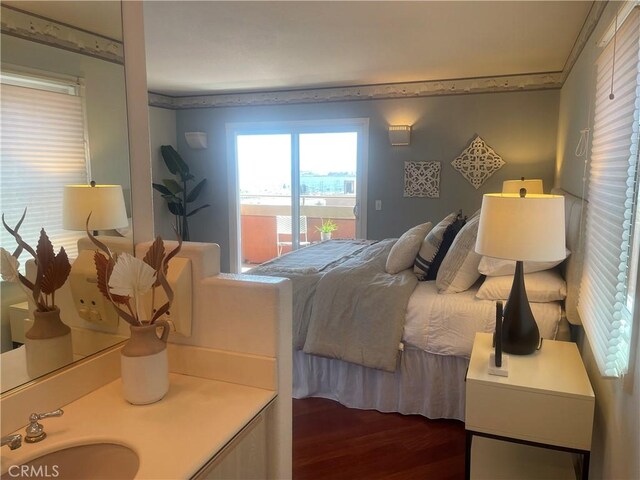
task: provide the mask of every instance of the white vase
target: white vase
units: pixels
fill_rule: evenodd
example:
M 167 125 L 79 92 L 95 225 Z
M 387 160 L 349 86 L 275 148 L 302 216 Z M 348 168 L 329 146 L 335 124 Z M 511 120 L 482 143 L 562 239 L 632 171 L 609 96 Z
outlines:
M 55 310 L 46 312 L 34 311 L 34 324 L 25 334 L 25 347 L 27 370 L 30 378 L 36 378 L 69 364 L 73 361 L 73 352 L 71 331 L 69 327 L 61 321 L 60 311 L 57 307 Z
M 331 239 L 332 232 L 320 232 L 321 237 L 321 241 L 326 241 Z
M 121 351 L 121 377 L 124 397 L 130 404 L 141 405 L 157 402 L 165 396 L 169 388 L 168 361 L 166 343 L 169 332 L 169 324 L 165 321 L 159 321 L 154 324 L 141 326 L 130 326 L 131 336 Z M 162 335 L 158 338 L 157 331 L 158 326 L 162 328 Z

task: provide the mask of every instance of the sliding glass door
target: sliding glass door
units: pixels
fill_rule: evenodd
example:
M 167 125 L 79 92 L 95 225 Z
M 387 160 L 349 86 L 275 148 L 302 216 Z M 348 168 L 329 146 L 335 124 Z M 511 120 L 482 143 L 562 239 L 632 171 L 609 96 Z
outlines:
M 357 238 L 366 236 L 360 205 L 364 204 L 364 189 L 360 188 L 366 165 L 366 120 L 344 122 L 296 123 L 281 125 L 234 125 L 229 127 L 229 140 L 234 144 L 231 184 L 236 186 L 231 203 L 231 271 L 242 271 L 281 255 L 322 240 L 321 231 L 331 230 L 331 238 Z

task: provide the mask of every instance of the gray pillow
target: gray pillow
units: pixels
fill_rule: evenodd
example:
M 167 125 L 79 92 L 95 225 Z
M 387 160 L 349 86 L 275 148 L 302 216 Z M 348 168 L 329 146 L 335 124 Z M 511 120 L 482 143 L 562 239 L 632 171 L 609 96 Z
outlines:
M 428 222 L 414 227 L 410 229 L 401 236 L 393 246 L 390 251 L 386 264 L 386 271 L 390 274 L 396 274 L 411 267 L 413 264 L 419 249 L 425 237 L 432 230 L 432 223 Z
M 419 250 L 414 258 L 414 273 L 421 279 L 425 279 L 427 275 L 432 262 L 438 251 L 443 239 L 444 234 L 447 228 L 456 220 L 457 215 L 455 212 L 448 215 L 434 227 L 428 233 L 420 245 Z
M 437 274 L 436 283 L 439 293 L 456 293 L 465 291 L 469 288 L 479 279 L 480 275 L 478 268 L 482 255 L 475 253 L 475 244 L 478 231 L 480 216 L 473 215 L 467 222 L 455 238 L 440 267 Z

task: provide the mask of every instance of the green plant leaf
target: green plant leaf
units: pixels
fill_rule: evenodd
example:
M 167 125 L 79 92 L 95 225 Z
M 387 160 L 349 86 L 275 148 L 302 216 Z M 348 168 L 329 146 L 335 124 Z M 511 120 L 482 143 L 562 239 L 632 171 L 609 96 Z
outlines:
M 189 173 L 189 168 L 177 151 L 170 145 L 162 145 L 161 148 L 161 152 L 165 163 L 170 172 L 175 175 L 178 175 L 182 178 Z
M 173 194 L 168 188 L 163 185 L 154 183 L 152 183 L 153 188 L 161 193 L 161 194 L 166 195 L 173 195 Z
M 184 190 L 183 189 L 179 183 L 172 179 L 164 179 L 162 180 L 165 186 L 171 194 L 176 195 Z
M 206 179 L 203 179 L 189 192 L 186 198 L 186 202 L 189 203 L 195 201 L 203 189 L 206 184 Z
M 204 204 L 206 205 L 201 206 L 190 212 L 187 216 L 188 217 L 190 217 L 199 211 L 210 206 L 209 204 Z
M 184 209 L 181 203 L 177 203 L 172 202 L 168 203 L 168 207 L 171 213 L 175 215 L 180 216 L 184 215 Z

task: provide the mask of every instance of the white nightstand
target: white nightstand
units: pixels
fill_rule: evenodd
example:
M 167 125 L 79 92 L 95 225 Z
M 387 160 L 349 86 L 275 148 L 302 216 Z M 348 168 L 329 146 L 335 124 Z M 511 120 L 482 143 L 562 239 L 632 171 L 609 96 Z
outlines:
M 471 478 L 472 441 L 475 434 L 492 440 L 482 439 L 478 446 L 484 459 L 492 453 L 487 443 L 492 443 L 500 453 L 492 462 L 502 461 L 513 464 L 523 459 L 523 449 L 531 449 L 530 458 L 543 468 L 545 461 L 540 456 L 541 449 L 535 447 L 582 454 L 581 477 L 587 479 L 588 475 L 595 397 L 576 345 L 570 342 L 544 340 L 540 350 L 528 356 L 509 355 L 509 377 L 488 375 L 488 360 L 492 349 L 492 334 L 477 333 L 475 340 L 466 380 L 466 402 L 465 425 L 467 434 L 466 463 L 466 478 Z M 557 461 L 558 452 L 549 452 L 554 458 L 549 460 L 550 464 Z M 505 441 L 521 445 L 512 445 L 512 455 L 506 447 Z M 514 471 L 512 464 L 507 470 Z

